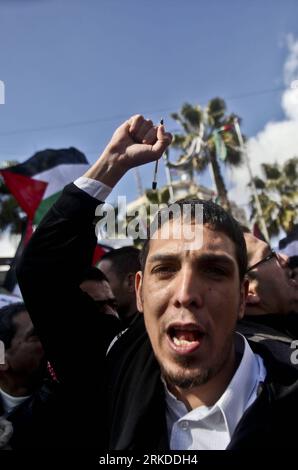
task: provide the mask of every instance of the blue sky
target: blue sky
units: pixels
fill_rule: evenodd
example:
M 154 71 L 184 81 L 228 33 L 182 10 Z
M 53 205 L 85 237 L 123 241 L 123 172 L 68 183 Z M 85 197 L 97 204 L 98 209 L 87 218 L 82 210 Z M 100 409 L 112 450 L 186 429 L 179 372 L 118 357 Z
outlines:
M 225 0 L 0 0 L 0 80 L 4 81 L 6 89 L 6 104 L 0 106 L 0 160 L 14 159 L 23 161 L 40 149 L 75 146 L 85 153 L 91 163 L 104 147 L 115 128 L 133 113 L 143 113 L 157 122 L 162 116 L 171 131 L 178 127 L 169 117 L 170 112 L 177 111 L 184 102 L 206 104 L 211 97 L 220 96 L 226 100 L 229 110 L 235 112 L 243 118 L 243 132 L 253 138 L 270 122 L 279 122 L 284 118 L 281 104 L 284 82 L 284 65 L 289 52 L 286 40 L 288 34 L 298 37 L 298 2 L 294 0 Z M 120 184 L 116 193 L 126 194 L 131 201 L 136 195 L 135 177 L 130 173 Z M 151 165 L 141 171 L 144 186 L 150 187 L 153 169 Z M 164 179 L 162 168 L 160 172 L 161 183 Z

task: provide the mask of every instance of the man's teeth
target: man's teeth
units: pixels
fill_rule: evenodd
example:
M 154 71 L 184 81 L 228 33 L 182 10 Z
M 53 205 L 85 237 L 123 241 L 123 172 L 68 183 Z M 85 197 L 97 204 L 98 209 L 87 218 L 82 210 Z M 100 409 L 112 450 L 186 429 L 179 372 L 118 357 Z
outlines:
M 178 339 L 178 338 L 174 336 L 173 339 L 174 344 L 178 346 L 188 345 L 194 342 L 197 342 L 194 340 L 189 340 L 189 341 L 185 339 Z

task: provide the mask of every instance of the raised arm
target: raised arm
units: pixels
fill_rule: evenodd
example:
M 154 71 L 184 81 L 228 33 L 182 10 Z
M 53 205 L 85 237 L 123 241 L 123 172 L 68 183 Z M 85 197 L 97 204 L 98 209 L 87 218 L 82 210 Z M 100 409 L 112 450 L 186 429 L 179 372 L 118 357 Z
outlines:
M 115 319 L 108 316 L 99 315 L 91 299 L 79 289 L 82 273 L 91 263 L 96 240 L 93 222 L 95 211 L 99 201 L 72 184 L 65 188 L 61 197 L 52 207 L 36 230 L 25 251 L 18 270 L 19 283 L 29 312 L 48 355 L 61 381 L 75 380 L 79 371 L 84 370 L 84 375 L 94 374 L 94 365 L 100 367 L 108 345 L 117 330 L 114 323 Z M 134 116 L 118 128 L 101 156 L 84 176 L 90 178 L 113 188 L 123 175 L 131 168 L 160 158 L 171 140 L 170 134 L 166 133 L 163 126 L 156 127 L 149 121 L 140 116 Z
M 116 130 L 102 155 L 92 167 L 83 175 L 103 183 L 112 188 L 113 188 L 126 172 L 131 168 L 145 164 L 159 159 L 168 146 L 171 142 L 172 138 L 171 134 L 166 132 L 163 125 L 153 126 L 152 120 L 146 120 L 140 115 L 136 115 L 125 122 Z

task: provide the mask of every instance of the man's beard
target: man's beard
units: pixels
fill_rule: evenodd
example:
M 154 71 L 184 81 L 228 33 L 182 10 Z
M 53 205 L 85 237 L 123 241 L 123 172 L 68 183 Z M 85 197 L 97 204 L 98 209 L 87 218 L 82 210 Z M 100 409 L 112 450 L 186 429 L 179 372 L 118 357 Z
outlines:
M 162 364 L 160 364 L 161 370 L 162 375 L 166 381 L 168 385 L 178 387 L 185 390 L 189 390 L 193 388 L 204 384 L 208 382 L 216 373 L 212 368 L 207 368 L 203 370 L 198 373 L 191 373 L 187 374 L 184 372 L 177 372 L 175 373 L 171 371 L 166 370 Z M 185 368 L 189 368 L 185 366 Z
M 170 370 L 167 370 L 161 362 L 160 363 L 161 372 L 163 377 L 169 386 L 178 387 L 184 390 L 189 390 L 207 383 L 221 371 L 229 360 L 231 351 L 230 347 L 231 343 L 229 339 L 228 339 L 222 351 L 218 355 L 218 360 L 213 362 L 214 364 L 206 365 L 199 369 L 195 367 L 196 370 L 192 370 L 195 361 L 193 358 L 181 357 L 178 359 L 177 363 L 180 367 L 180 371 L 175 372 Z M 233 334 L 229 338 L 233 339 Z

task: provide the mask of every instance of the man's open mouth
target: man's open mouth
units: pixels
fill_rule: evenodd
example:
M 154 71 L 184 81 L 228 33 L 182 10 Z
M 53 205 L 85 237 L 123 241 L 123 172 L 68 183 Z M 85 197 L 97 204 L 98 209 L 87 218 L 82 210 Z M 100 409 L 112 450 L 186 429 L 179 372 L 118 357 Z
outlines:
M 167 333 L 169 341 L 171 346 L 177 353 L 182 354 L 188 354 L 193 352 L 199 348 L 205 335 L 205 332 L 198 325 L 189 323 L 185 324 L 181 323 L 170 324 L 167 329 Z

